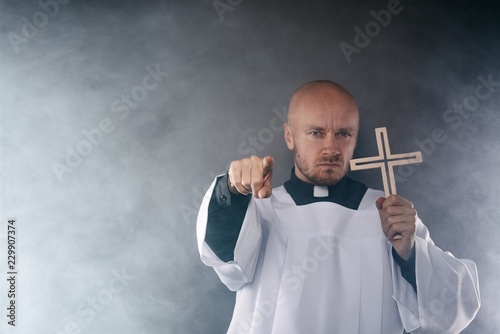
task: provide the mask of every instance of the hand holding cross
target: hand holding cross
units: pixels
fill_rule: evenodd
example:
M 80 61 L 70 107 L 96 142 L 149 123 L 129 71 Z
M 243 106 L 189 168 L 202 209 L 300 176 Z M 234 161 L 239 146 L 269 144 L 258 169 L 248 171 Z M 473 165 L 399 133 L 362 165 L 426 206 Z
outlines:
M 416 230 L 416 212 L 411 202 L 396 194 L 396 186 L 394 172 L 394 166 L 403 165 L 422 162 L 422 156 L 421 152 L 414 152 L 402 154 L 391 154 L 386 127 L 375 129 L 379 156 L 350 160 L 351 170 L 357 170 L 377 168 L 381 169 L 385 194 L 385 198 L 381 197 L 376 202 L 376 206 L 379 211 L 383 232 L 401 257 L 406 260 L 410 257 L 414 242 L 414 238 Z

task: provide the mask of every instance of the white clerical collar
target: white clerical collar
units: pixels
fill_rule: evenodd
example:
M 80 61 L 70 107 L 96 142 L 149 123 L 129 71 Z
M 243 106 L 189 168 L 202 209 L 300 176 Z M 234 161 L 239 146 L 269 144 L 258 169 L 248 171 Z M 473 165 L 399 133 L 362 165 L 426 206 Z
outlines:
M 285 189 L 292 198 L 296 205 L 306 205 L 318 202 L 330 202 L 335 203 L 353 210 L 357 210 L 362 199 L 367 189 L 365 185 L 357 181 L 355 181 L 347 177 L 342 178 L 339 182 L 332 186 L 316 186 L 310 183 L 307 183 L 298 178 L 295 172 L 295 168 L 293 168 L 291 174 L 290 179 L 284 183 Z
M 314 186 L 313 195 L 315 197 L 328 197 L 329 195 L 329 190 L 327 186 Z

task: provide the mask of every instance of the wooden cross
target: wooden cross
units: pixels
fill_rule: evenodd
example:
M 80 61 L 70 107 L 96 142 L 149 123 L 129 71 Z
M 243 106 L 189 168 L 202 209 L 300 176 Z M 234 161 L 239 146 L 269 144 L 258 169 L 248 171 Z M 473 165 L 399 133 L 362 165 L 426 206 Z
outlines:
M 422 155 L 420 151 L 400 154 L 391 154 L 388 138 L 387 131 L 385 127 L 375 129 L 379 155 L 377 156 L 350 160 L 351 171 L 377 168 L 381 169 L 382 176 L 385 195 L 387 197 L 392 194 L 397 194 L 396 189 L 396 185 L 394 173 L 394 166 L 404 165 L 418 163 L 422 162 Z M 388 181 L 389 178 L 390 184 Z

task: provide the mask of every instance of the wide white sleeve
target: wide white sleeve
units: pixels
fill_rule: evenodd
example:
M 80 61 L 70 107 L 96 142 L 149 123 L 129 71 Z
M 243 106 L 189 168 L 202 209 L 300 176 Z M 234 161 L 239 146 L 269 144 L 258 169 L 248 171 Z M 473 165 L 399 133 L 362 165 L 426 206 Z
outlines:
M 451 253 L 443 251 L 434 245 L 424 224 L 417 217 L 417 230 L 415 242 L 417 294 L 413 289 L 411 285 L 402 277 L 399 267 L 393 259 L 392 264 L 392 270 L 394 297 L 397 303 L 401 319 L 407 332 L 426 334 L 455 334 L 460 332 L 469 325 L 474 318 L 480 307 L 480 297 L 476 264 L 470 260 L 455 258 Z
M 224 262 L 215 254 L 205 241 L 206 231 L 208 219 L 208 208 L 210 201 L 216 182 L 215 180 L 205 195 L 200 208 L 197 220 L 197 234 L 198 248 L 202 262 L 208 266 L 213 267 L 222 282 L 232 291 L 236 291 L 246 284 L 253 280 L 255 269 L 259 255 L 259 251 L 262 238 L 262 232 L 259 214 L 256 207 L 255 200 L 252 198 L 249 203 L 239 236 L 238 237 L 234 251 L 234 261 Z

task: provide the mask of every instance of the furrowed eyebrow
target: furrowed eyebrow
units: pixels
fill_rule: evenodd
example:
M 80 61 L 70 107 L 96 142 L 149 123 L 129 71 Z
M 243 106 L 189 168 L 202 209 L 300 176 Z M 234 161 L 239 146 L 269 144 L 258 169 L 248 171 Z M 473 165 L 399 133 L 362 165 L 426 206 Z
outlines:
M 350 128 L 351 127 L 347 128 L 341 128 L 337 130 L 337 133 L 342 132 L 351 133 L 355 133 L 355 129 L 354 128 Z
M 326 131 L 324 127 L 311 125 L 312 126 L 306 126 L 305 129 L 307 131 Z
M 327 130 L 323 127 L 321 126 L 317 126 L 311 125 L 310 126 L 306 126 L 305 129 L 307 131 L 319 131 L 324 132 Z M 356 132 L 354 128 L 350 127 L 346 127 L 348 128 L 341 128 L 335 131 L 337 133 L 345 132 L 348 133 L 354 133 Z

